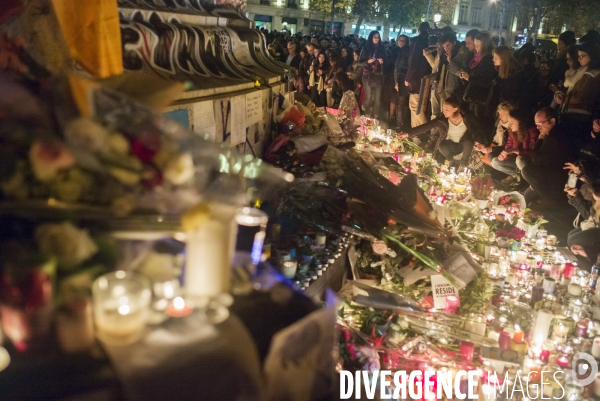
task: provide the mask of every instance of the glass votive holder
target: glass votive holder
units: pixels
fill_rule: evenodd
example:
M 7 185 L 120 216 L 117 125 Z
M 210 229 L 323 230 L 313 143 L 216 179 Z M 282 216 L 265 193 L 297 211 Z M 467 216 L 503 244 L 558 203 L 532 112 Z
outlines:
M 137 341 L 141 336 L 146 326 L 150 311 L 150 304 L 152 296 L 151 286 L 149 280 L 142 276 L 131 272 L 118 271 L 103 275 L 95 281 L 92 287 L 94 320 L 98 339 L 109 345 L 127 345 Z
M 266 229 L 268 221 L 268 217 L 266 213 L 256 208 L 244 207 L 236 210 L 235 220 L 238 227 L 236 243 L 236 251 L 248 252 L 251 255 L 252 263 L 256 265 L 261 261 L 262 251 L 263 246 L 266 235 Z

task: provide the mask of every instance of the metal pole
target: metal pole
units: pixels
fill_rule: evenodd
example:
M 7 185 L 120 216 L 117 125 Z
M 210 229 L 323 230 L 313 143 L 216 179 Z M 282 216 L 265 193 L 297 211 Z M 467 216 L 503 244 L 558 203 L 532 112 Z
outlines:
M 429 0 L 426 14 L 426 21 L 429 21 L 429 16 L 431 4 L 432 0 Z
M 498 44 L 501 45 L 502 43 L 502 34 L 504 18 L 505 15 L 506 7 L 507 0 L 503 0 L 502 11 L 501 15 L 500 16 L 499 27 L 498 36 L 499 36 L 498 40 Z
M 331 19 L 331 35 L 333 35 L 334 31 L 334 20 L 335 4 L 335 0 L 333 0 L 332 4 Z

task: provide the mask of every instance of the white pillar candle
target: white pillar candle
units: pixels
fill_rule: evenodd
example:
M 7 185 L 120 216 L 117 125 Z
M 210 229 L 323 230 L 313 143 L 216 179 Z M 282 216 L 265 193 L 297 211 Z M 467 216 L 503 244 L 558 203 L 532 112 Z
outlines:
M 591 352 L 593 357 L 597 359 L 600 359 L 600 337 L 595 337 L 592 345 L 592 349 Z
M 237 208 L 232 206 L 215 203 L 210 203 L 204 215 L 193 229 L 187 231 L 187 254 L 185 272 L 185 287 L 186 295 L 190 298 L 215 296 L 228 291 L 230 283 L 231 264 L 235 246 L 236 230 L 235 215 Z
M 522 263 L 526 263 L 527 258 L 527 254 L 528 255 L 526 251 L 517 251 L 516 254 L 516 259 L 517 263 L 521 264 Z
M 515 274 L 511 273 L 509 273 L 506 277 L 505 282 L 506 284 L 511 285 L 517 285 L 518 283 L 518 278 Z
M 537 312 L 537 314 L 531 336 L 532 343 L 537 345 L 541 345 L 548 337 L 553 316 L 552 312 L 548 310 L 542 309 Z
M 543 282 L 543 284 L 544 292 L 547 294 L 553 294 L 555 289 L 555 280 L 551 278 L 545 278 Z
M 575 284 L 573 283 L 568 285 L 568 293 L 573 296 L 580 296 L 582 292 L 582 288 L 579 284 Z

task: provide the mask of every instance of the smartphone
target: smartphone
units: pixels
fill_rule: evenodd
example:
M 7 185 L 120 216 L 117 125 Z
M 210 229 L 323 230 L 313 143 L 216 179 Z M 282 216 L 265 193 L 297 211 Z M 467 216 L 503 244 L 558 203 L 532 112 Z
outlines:
M 569 188 L 575 188 L 577 183 L 578 178 L 576 174 L 572 173 L 568 175 L 569 176 L 567 184 Z

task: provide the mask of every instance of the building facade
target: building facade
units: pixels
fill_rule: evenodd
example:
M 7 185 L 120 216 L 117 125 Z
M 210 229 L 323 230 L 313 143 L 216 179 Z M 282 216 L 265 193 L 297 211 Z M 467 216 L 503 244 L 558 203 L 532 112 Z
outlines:
M 300 32 L 305 34 L 324 33 L 331 33 L 331 18 L 324 18 L 322 13 L 310 10 L 309 5 L 309 0 L 248 0 L 247 10 L 249 20 L 254 21 L 256 28 L 264 28 L 281 32 L 287 31 L 293 34 Z M 346 20 L 338 18 L 334 18 L 333 27 L 334 34 L 341 36 L 352 33 L 351 25 Z
M 331 25 L 330 18 L 324 18 L 324 14 L 310 10 L 309 0 L 248 0 L 248 6 L 249 19 L 253 21 L 257 28 L 263 27 L 269 30 L 288 31 L 293 34 L 300 32 L 307 34 L 322 33 L 331 33 Z M 448 20 L 446 15 L 438 25 L 442 27 L 448 24 L 452 26 L 458 34 L 459 40 L 464 40 L 465 35 L 470 29 L 489 30 L 497 38 L 501 19 L 503 27 L 502 31 L 503 43 L 511 46 L 522 32 L 516 32 L 516 17 L 509 0 L 503 7 L 501 0 L 457 0 L 452 14 Z M 365 38 L 371 30 L 379 30 L 385 38 L 396 38 L 398 34 L 403 33 L 413 37 L 417 33 L 415 28 L 396 28 L 392 26 L 385 20 L 364 22 L 359 28 L 359 34 Z M 334 16 L 334 23 L 333 30 L 336 35 L 347 35 L 353 33 L 356 27 L 357 17 L 353 20 L 347 20 Z M 436 10 L 430 10 L 430 17 L 432 18 Z

